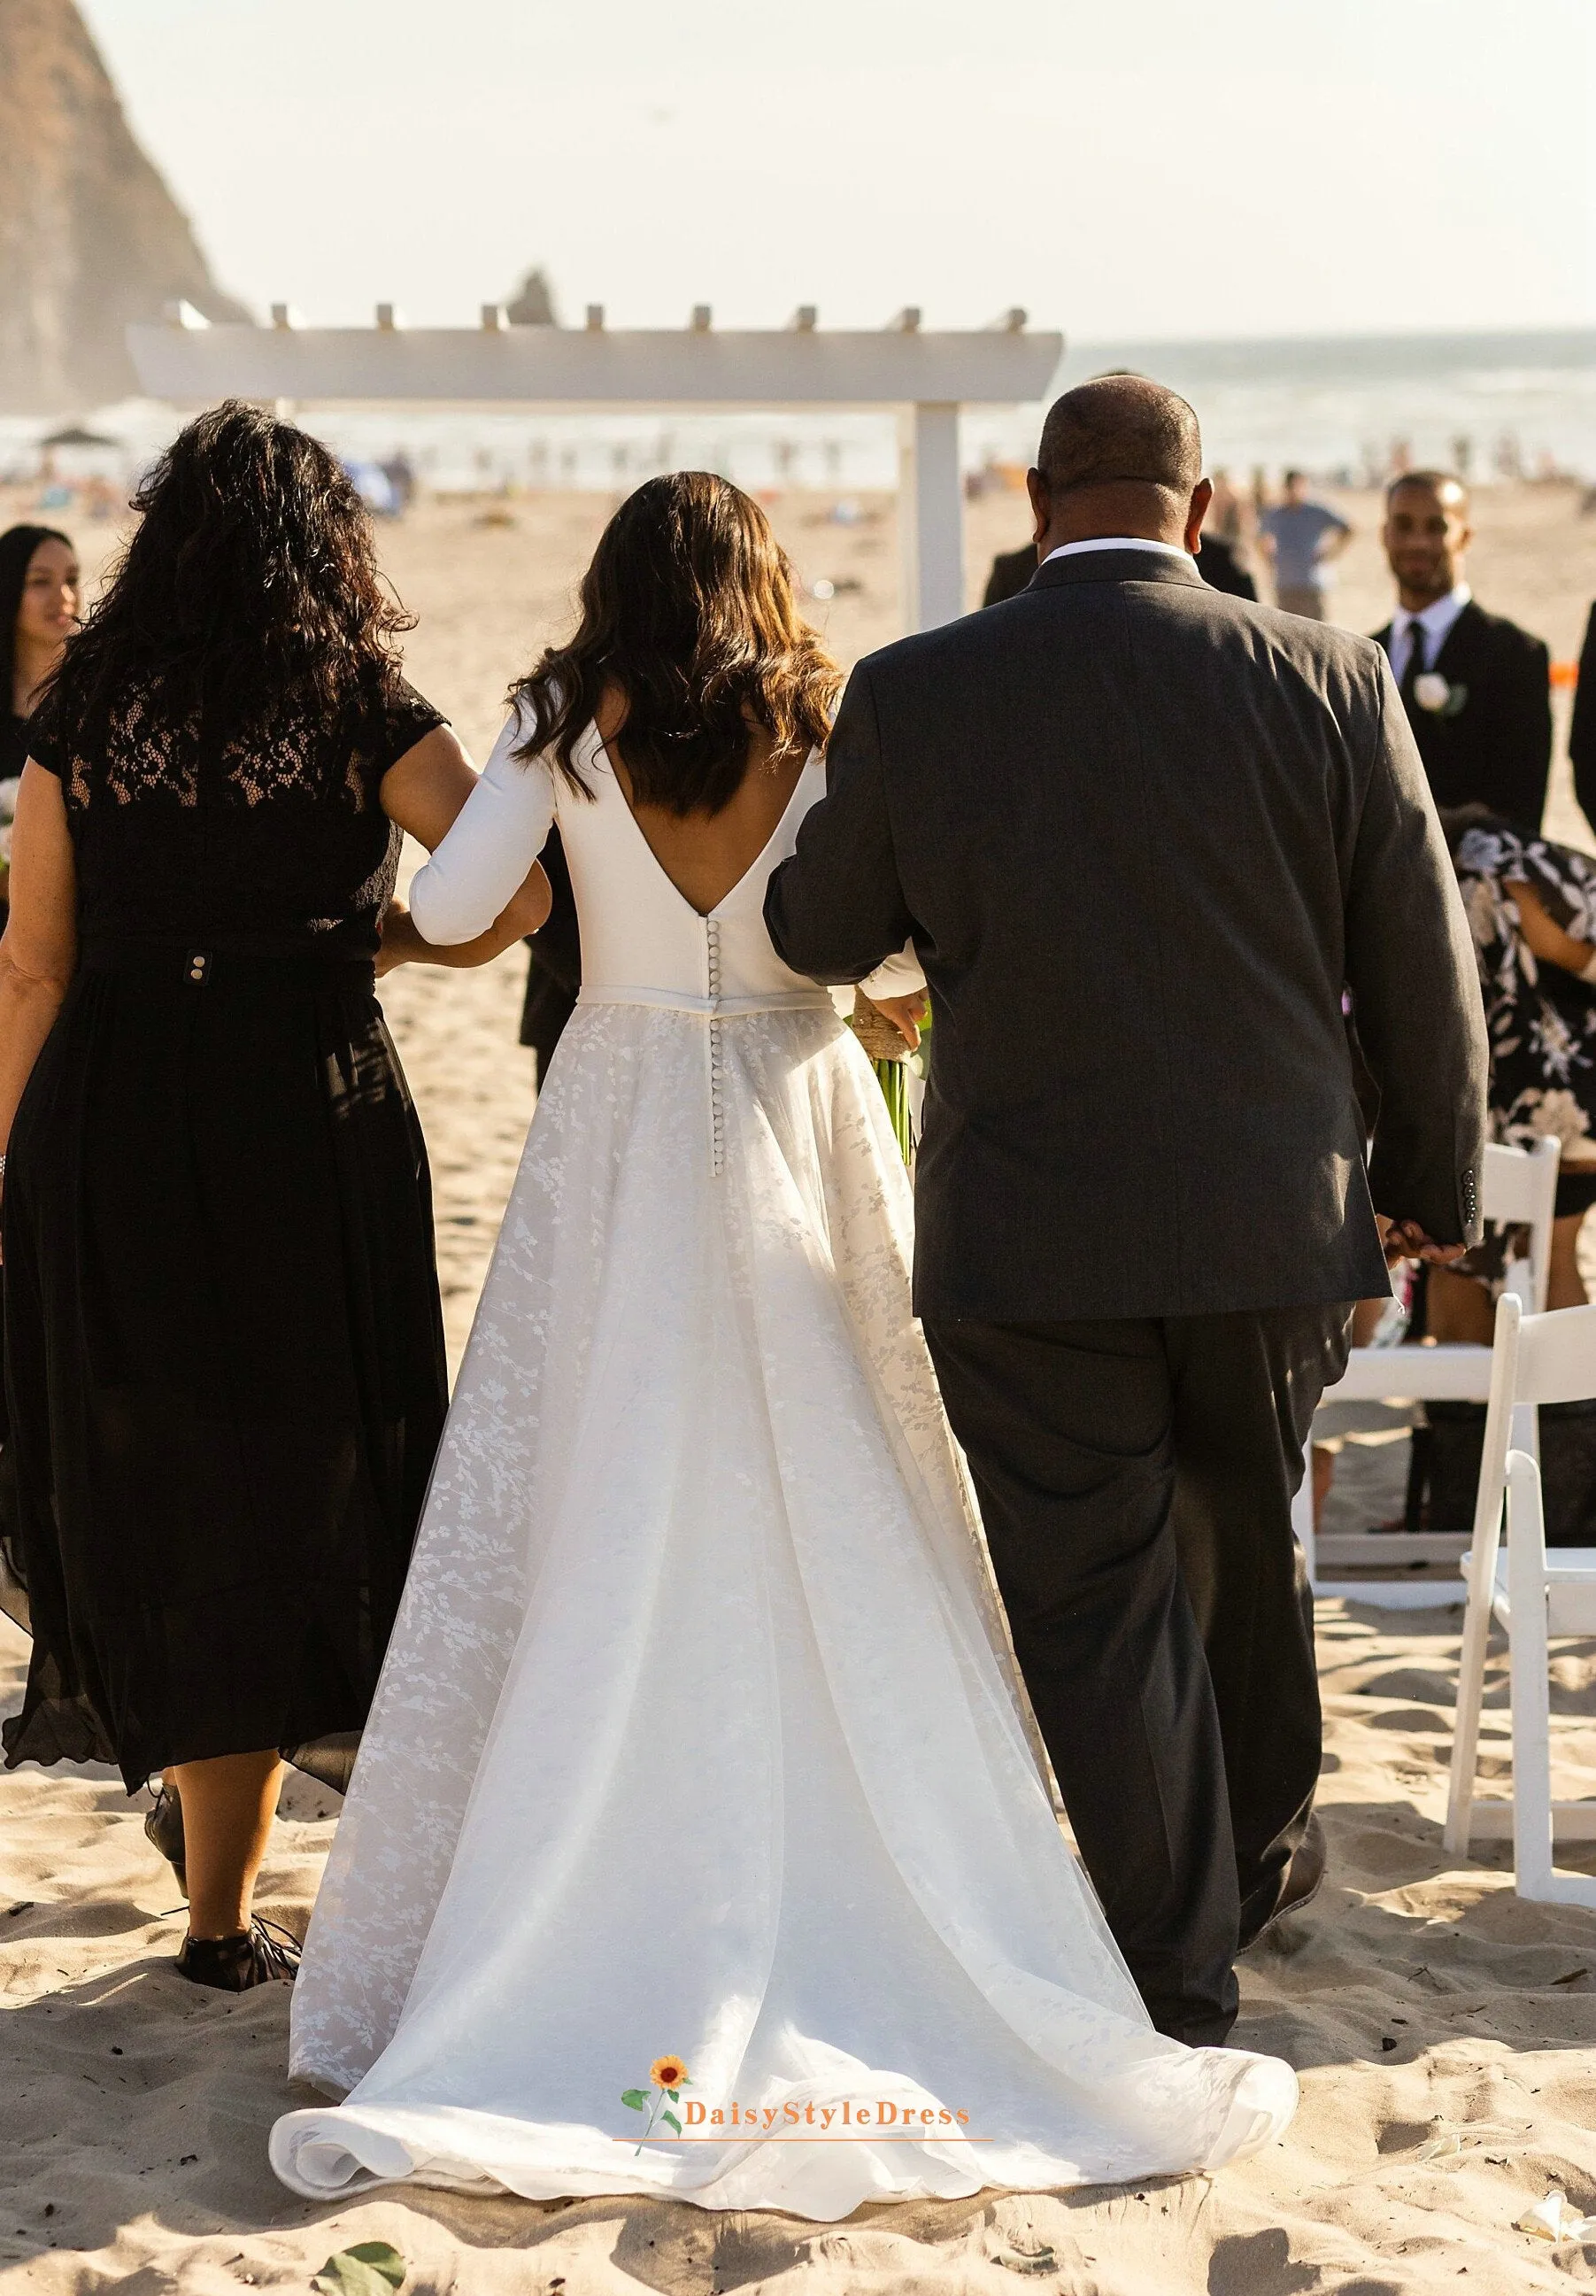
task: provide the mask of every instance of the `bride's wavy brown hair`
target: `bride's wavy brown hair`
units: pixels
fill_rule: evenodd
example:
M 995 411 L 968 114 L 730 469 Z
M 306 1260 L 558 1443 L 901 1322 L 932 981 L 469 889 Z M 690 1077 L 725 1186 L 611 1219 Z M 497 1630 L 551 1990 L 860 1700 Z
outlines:
M 605 529 L 580 586 L 578 627 L 568 644 L 550 648 L 511 693 L 535 726 L 518 755 L 547 757 L 576 790 L 592 796 L 573 755 L 607 688 L 624 699 L 626 721 L 611 744 L 628 770 L 634 803 L 660 807 L 679 816 L 722 810 L 744 780 L 752 727 L 761 727 L 781 752 L 824 744 L 843 676 L 794 608 L 792 570 L 759 506 L 733 484 L 711 473 L 689 471 L 651 479 L 624 501 Z

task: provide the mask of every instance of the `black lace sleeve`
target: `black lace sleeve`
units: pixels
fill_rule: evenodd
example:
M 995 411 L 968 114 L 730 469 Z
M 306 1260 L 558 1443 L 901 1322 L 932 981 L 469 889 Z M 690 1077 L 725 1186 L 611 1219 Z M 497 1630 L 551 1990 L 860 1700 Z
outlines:
M 449 721 L 403 678 L 397 680 L 385 701 L 381 727 L 375 739 L 373 762 L 379 777 L 429 733 Z
M 29 718 L 12 720 L 17 733 L 15 766 L 0 767 L 0 771 L 20 771 L 24 759 L 30 758 L 62 782 L 68 777 L 67 747 L 59 731 L 59 713 L 53 702 L 47 701 Z

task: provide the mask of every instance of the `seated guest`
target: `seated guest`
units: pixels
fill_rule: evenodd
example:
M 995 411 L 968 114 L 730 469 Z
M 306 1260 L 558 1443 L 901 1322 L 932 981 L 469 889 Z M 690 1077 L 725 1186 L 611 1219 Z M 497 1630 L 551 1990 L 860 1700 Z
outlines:
M 1465 556 L 1472 538 L 1467 488 L 1445 472 L 1424 471 L 1404 473 L 1388 488 L 1383 539 L 1399 596 L 1393 619 L 1375 635 L 1388 654 L 1436 802 L 1443 808 L 1482 804 L 1526 833 L 1538 832 L 1545 800 L 1551 750 L 1549 655 L 1545 644 L 1502 617 L 1487 614 L 1475 603 L 1465 576 Z
M 1444 809 L 1441 816 L 1471 926 L 1491 1046 L 1490 1122 L 1492 1137 L 1522 1147 L 1555 1135 L 1562 1149 L 1552 1226 L 1548 1304 L 1552 1309 L 1587 1304 L 1578 1262 L 1578 1240 L 1585 1216 L 1596 1200 L 1596 860 L 1571 848 L 1518 833 L 1503 819 L 1478 805 Z M 1416 1435 L 1407 1527 L 1466 1530 L 1471 1521 L 1484 1431 L 1484 1405 L 1430 1403 Z M 1542 1407 L 1539 1433 L 1549 1544 L 1584 1546 L 1596 1537 L 1596 1407 L 1581 1403 Z M 1423 1323 L 1431 1339 L 1489 1345 L 1513 1236 L 1489 1229 L 1485 1241 L 1453 1267 L 1425 1270 Z
M 1351 537 L 1352 528 L 1338 513 L 1309 497 L 1307 478 L 1297 470 L 1285 472 L 1283 502 L 1261 512 L 1258 522 L 1259 543 L 1273 562 L 1277 603 L 1281 610 L 1308 619 L 1327 620 L 1330 592 L 1334 582 L 1333 563 Z
M 55 529 L 20 523 L 0 536 L 0 783 L 19 782 L 27 756 L 29 723 L 43 687 L 58 663 L 68 636 L 77 624 L 80 601 L 80 574 L 76 551 L 68 537 Z M 8 865 L 0 853 L 0 931 L 4 931 L 7 912 Z M 0 824 L 10 820 L 11 802 L 0 808 Z
M 982 601 L 985 608 L 1005 601 L 1027 588 L 1037 568 L 1038 561 L 1035 545 L 1032 543 L 1012 551 L 999 554 L 994 558 Z

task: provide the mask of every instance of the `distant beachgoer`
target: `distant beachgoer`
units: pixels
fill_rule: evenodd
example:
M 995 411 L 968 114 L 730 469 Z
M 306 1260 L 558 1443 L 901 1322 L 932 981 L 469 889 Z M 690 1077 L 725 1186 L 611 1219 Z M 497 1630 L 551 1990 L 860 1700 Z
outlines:
M 1333 562 L 1346 547 L 1353 529 L 1338 513 L 1309 497 L 1306 477 L 1297 470 L 1286 472 L 1284 501 L 1263 512 L 1258 521 L 1261 545 L 1273 563 L 1277 604 L 1285 611 L 1320 620 L 1328 619 L 1328 596 L 1334 581 Z
M 1235 486 L 1227 470 L 1220 467 L 1212 474 L 1213 498 L 1204 528 L 1205 537 L 1216 537 L 1235 547 L 1244 546 L 1251 536 L 1254 514 L 1250 499 Z
M 1466 554 L 1472 539 L 1468 490 L 1455 475 L 1415 470 L 1395 480 L 1387 492 L 1384 543 L 1399 595 L 1393 619 L 1374 635 L 1388 653 L 1437 806 L 1484 805 L 1530 836 L 1538 832 L 1545 803 L 1552 741 L 1549 653 L 1545 644 L 1502 617 L 1487 614 L 1475 602 L 1465 575 Z
M 64 533 L 43 526 L 20 524 L 0 535 L 0 785 L 19 780 L 27 754 L 28 727 L 41 689 L 56 665 L 79 613 L 81 586 L 78 560 L 71 541 Z M 0 932 L 8 916 L 8 854 L 0 854 Z M 9 821 L 14 791 L 0 810 L 0 820 Z

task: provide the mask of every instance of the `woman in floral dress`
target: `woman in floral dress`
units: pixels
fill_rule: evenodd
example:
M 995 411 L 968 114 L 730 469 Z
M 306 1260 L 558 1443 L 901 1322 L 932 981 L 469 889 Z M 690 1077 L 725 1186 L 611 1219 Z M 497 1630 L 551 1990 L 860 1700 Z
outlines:
M 1563 1144 L 1552 1242 L 1549 1306 L 1559 1308 L 1587 1303 L 1576 1255 L 1580 1227 L 1596 1196 L 1596 857 L 1539 837 L 1527 837 L 1481 806 L 1470 806 L 1441 813 L 1475 939 L 1492 1052 L 1491 1113 L 1494 1137 L 1520 1146 L 1553 1135 Z M 1486 1281 L 1494 1270 L 1482 1267 L 1476 1276 L 1431 1270 L 1428 1282 L 1428 1327 L 1437 1338 L 1490 1341 L 1494 1306 Z

